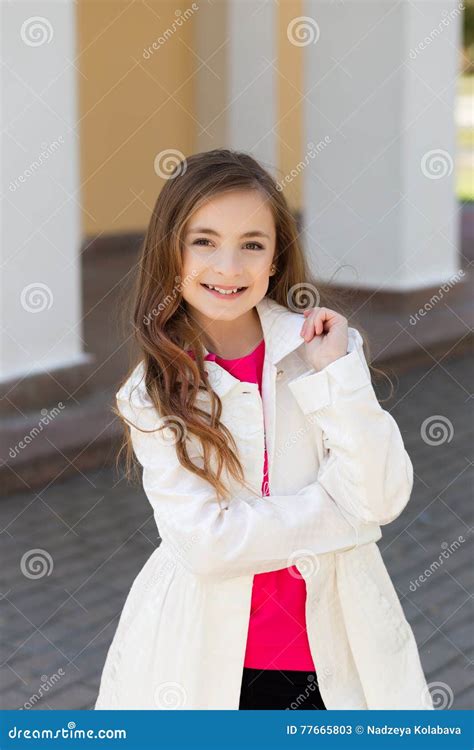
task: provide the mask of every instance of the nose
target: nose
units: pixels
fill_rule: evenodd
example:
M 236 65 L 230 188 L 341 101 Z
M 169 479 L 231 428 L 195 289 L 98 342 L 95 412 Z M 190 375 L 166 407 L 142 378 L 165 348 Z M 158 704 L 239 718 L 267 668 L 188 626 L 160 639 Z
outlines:
M 243 266 L 239 251 L 232 248 L 221 248 L 220 252 L 215 253 L 212 259 L 212 266 L 214 271 L 226 279 L 231 279 L 236 278 L 242 275 Z

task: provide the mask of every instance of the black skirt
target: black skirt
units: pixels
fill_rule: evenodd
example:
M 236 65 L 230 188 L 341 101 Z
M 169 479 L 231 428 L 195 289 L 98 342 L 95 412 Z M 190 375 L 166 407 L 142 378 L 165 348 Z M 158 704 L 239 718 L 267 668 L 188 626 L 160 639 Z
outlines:
M 311 672 L 296 670 L 263 670 L 244 667 L 240 697 L 239 710 L 265 709 L 274 710 L 286 709 L 291 710 L 326 710 L 319 691 L 316 672 Z

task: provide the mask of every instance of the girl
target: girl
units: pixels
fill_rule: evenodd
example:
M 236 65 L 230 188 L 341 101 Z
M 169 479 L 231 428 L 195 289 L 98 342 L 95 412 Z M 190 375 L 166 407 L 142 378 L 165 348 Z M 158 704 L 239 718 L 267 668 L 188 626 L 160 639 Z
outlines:
M 393 521 L 405 508 L 412 490 L 413 470 L 396 422 L 377 402 L 360 334 L 340 312 L 319 303 L 330 299 L 309 275 L 291 212 L 274 180 L 249 154 L 217 150 L 195 155 L 178 165 L 158 197 L 143 246 L 134 298 L 133 324 L 141 357 L 116 395 L 119 415 L 126 425 L 128 475 L 134 454 L 143 468 L 142 479 L 162 540 L 133 582 L 105 662 L 95 709 L 409 709 L 433 707 L 413 635 L 377 547 L 381 525 Z

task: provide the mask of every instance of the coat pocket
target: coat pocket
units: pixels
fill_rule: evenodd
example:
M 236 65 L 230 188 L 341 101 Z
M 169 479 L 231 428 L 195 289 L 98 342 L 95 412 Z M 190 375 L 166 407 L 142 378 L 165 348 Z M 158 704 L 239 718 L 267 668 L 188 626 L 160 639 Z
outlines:
M 385 653 L 396 653 L 403 648 L 406 643 L 412 636 L 412 630 L 406 618 L 397 594 L 378 547 L 374 542 L 361 546 L 348 553 L 353 559 L 345 562 L 350 567 L 354 585 L 354 596 L 358 598 L 355 604 L 364 614 L 363 618 L 368 639 L 376 646 L 380 647 Z

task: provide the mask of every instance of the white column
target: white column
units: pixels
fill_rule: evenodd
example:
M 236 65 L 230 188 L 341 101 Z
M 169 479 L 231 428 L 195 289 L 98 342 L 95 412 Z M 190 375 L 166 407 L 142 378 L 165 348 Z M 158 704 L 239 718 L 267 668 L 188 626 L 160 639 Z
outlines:
M 226 105 L 227 123 L 227 145 L 231 148 L 250 152 L 254 157 L 262 161 L 270 171 L 277 167 L 277 136 L 274 129 L 277 119 L 277 72 L 278 65 L 277 54 L 277 4 L 272 2 L 264 3 L 259 0 L 229 0 L 227 17 L 228 57 L 227 101 Z
M 194 20 L 195 47 L 200 63 L 195 82 L 196 92 L 196 151 L 209 150 L 215 148 L 228 148 L 250 152 L 278 179 L 278 147 L 276 127 L 277 119 L 277 61 L 278 8 L 276 3 L 257 0 L 223 0 L 218 3 L 201 4 Z
M 275 128 L 277 116 L 277 3 L 263 3 L 259 0 L 225 0 L 218 4 L 204 4 L 196 15 L 196 52 L 205 64 L 198 71 L 196 85 L 197 139 L 197 150 L 207 150 L 213 148 L 229 148 L 250 153 L 272 172 L 277 168 L 277 139 Z
M 304 171 L 304 201 L 305 241 L 314 271 L 325 281 L 332 279 L 334 283 L 376 289 L 406 291 L 444 283 L 459 270 L 458 249 L 459 206 L 455 194 L 455 137 L 454 104 L 463 5 L 455 0 L 411 2 L 347 0 L 343 3 L 305 0 L 305 22 L 312 32 L 305 47 L 305 144 L 314 143 L 317 152 Z
M 76 54 L 75 3 L 71 0 L 56 2 L 5 2 L 1 4 L 2 33 L 1 174 L 3 199 L 0 218 L 1 236 L 0 380 L 26 376 L 30 373 L 74 365 L 85 360 L 81 341 L 80 212 L 77 105 L 77 72 L 73 64 Z

